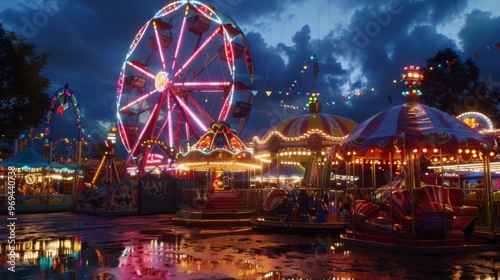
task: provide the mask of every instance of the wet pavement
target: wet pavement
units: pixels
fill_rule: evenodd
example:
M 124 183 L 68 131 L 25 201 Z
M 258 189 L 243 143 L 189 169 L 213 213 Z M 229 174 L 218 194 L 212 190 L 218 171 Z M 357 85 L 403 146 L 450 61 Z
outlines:
M 171 214 L 136 216 L 106 217 L 67 213 L 21 214 L 16 216 L 14 232 L 4 225 L 0 230 L 1 243 L 0 257 L 3 261 L 0 270 L 0 279 L 215 279 L 498 279 L 500 267 L 500 252 L 465 254 L 446 256 L 413 256 L 375 252 L 359 247 L 344 245 L 336 235 L 302 235 L 269 233 L 250 230 L 236 232 L 172 225 Z M 14 263 L 9 263 L 12 254 L 7 245 L 13 233 L 15 238 Z M 4 214 L 0 219 L 6 225 L 11 222 Z

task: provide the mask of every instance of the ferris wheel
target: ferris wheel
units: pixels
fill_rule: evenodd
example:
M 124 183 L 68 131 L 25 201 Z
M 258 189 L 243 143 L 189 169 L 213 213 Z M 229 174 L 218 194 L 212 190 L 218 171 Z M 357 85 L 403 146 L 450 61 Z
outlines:
M 254 77 L 252 54 L 245 36 L 235 22 L 229 17 L 198 1 L 178 1 L 169 4 L 156 13 L 139 31 L 134 38 L 124 61 L 118 82 L 117 97 L 117 113 L 119 133 L 123 143 L 129 154 L 136 155 L 141 142 L 154 139 L 165 143 L 176 150 L 196 142 L 209 128 L 213 121 L 226 121 L 239 134 L 245 125 L 252 106 L 252 94 L 250 90 Z

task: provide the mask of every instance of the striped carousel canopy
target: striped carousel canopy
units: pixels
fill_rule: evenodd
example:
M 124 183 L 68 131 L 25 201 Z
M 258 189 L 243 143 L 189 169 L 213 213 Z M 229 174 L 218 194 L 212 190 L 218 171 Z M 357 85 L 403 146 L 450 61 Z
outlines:
M 372 148 L 377 148 L 384 152 L 388 152 L 392 150 L 396 147 L 400 150 L 405 148 L 409 149 L 413 149 L 421 147 L 431 147 L 438 146 L 444 149 L 444 152 L 452 152 L 456 154 L 459 148 L 472 148 L 479 149 L 483 154 L 487 154 L 495 148 L 495 141 L 494 136 L 490 135 L 481 134 L 461 121 L 446 113 L 437 109 L 422 104 L 418 102 L 408 102 L 404 104 L 390 108 L 377 114 L 360 124 L 345 140 L 342 145 L 343 151 L 353 150 L 362 155 Z

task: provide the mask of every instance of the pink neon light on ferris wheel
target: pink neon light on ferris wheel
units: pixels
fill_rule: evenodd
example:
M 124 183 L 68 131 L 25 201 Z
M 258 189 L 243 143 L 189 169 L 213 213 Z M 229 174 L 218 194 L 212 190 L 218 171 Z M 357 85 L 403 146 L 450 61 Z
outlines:
M 196 6 L 195 7 L 196 11 L 201 14 L 205 17 L 211 20 L 215 20 L 216 18 L 216 17 L 212 16 L 215 14 L 215 11 L 208 6 L 204 6 L 204 5 L 200 7 L 202 7 L 207 10 L 211 13 L 210 15 L 205 11 L 202 9 Z M 220 21 L 217 17 L 217 21 L 218 22 L 220 23 Z M 200 2 L 197 3 L 201 4 Z
M 222 87 L 231 85 L 231 82 L 182 82 L 178 83 L 173 83 L 174 86 L 195 86 L 193 87 L 200 86 L 209 86 Z
M 186 111 L 189 115 L 203 131 L 205 131 L 209 128 L 203 124 L 203 123 L 189 107 L 176 95 L 173 95 L 173 96 L 176 101 L 182 108 L 182 109 Z
M 160 92 L 155 89 L 150 92 L 135 100 L 125 105 L 120 109 L 123 110 L 124 110 L 134 105 L 136 105 L 145 100 L 156 93 Z
M 204 134 L 213 120 L 227 121 L 236 131 L 241 131 L 248 114 L 240 118 L 241 110 L 235 105 L 247 102 L 251 105 L 251 91 L 245 91 L 253 82 L 253 68 L 249 68 L 252 59 L 248 42 L 234 20 L 195 0 L 188 1 L 176 1 L 164 7 L 158 12 L 143 26 L 133 39 L 125 58 L 118 82 L 117 97 L 117 119 L 121 138 L 128 152 L 132 153 L 129 159 L 135 157 L 141 148 L 136 144 L 154 137 L 165 142 L 175 149 L 192 144 Z M 236 43 L 243 48 L 234 48 Z M 238 97 L 242 92 L 246 97 Z M 233 105 L 233 100 L 239 101 Z
M 157 22 L 153 21 L 153 25 L 156 39 L 158 47 L 158 51 L 160 55 L 160 57 L 162 64 L 162 69 L 166 69 L 165 59 L 164 56 L 163 51 L 163 47 L 161 43 L 159 33 L 157 28 L 156 23 Z
M 201 117 L 208 121 L 208 123 L 210 123 L 214 122 L 214 121 L 213 117 L 203 110 L 203 108 L 199 103 L 195 102 L 194 98 L 192 96 L 188 96 L 188 103 L 193 105 L 192 106 L 199 112 L 200 112 Z
M 171 105 L 171 96 L 169 93 L 167 96 L 167 108 L 169 108 L 167 111 L 168 129 L 168 136 L 169 146 L 172 147 L 174 146 L 173 127 L 172 116 L 172 112 L 170 111 L 174 109 Z
M 173 76 L 178 77 L 183 70 L 192 62 L 194 58 L 198 56 L 200 52 L 206 48 L 207 44 L 211 42 L 214 37 L 218 34 L 219 30 L 222 27 L 218 27 L 210 36 L 201 46 L 201 47 L 197 49 L 185 63 L 176 73 L 176 74 Z
M 224 101 L 224 103 L 220 114 L 219 117 L 220 120 L 225 120 L 227 117 L 229 113 L 229 108 L 232 101 L 232 95 L 230 98 L 226 98 Z
M 121 135 L 126 135 L 126 131 L 124 126 L 122 122 L 118 122 L 118 126 L 120 134 Z M 128 138 L 126 137 L 122 137 L 122 141 L 123 141 L 126 148 L 129 149 L 130 147 L 130 143 Z
M 183 19 L 183 20 L 180 31 L 179 40 L 175 50 L 174 57 L 172 65 L 172 70 L 176 69 L 175 68 L 179 52 L 180 46 L 182 45 L 182 41 L 184 37 L 184 33 L 186 21 L 188 20 L 186 18 L 187 14 Z
M 141 65 L 141 66 L 137 64 L 141 64 L 140 63 L 133 61 L 127 61 L 128 65 L 129 65 L 135 69 L 152 78 L 152 79 L 156 79 L 156 75 L 155 75 L 148 71 L 142 68 L 145 67 Z

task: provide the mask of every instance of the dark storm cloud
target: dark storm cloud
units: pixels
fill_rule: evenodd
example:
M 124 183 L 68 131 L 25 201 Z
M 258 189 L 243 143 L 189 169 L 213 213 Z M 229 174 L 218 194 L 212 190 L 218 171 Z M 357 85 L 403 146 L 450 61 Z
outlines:
M 500 59 L 500 48 L 496 46 L 500 43 L 500 17 L 493 17 L 490 12 L 474 11 L 467 16 L 465 26 L 458 35 L 463 43 L 464 53 L 467 57 L 473 57 L 473 59 L 480 68 L 482 77 L 487 81 L 490 86 L 500 88 L 500 74 L 498 70 L 498 62 Z M 474 53 L 478 53 L 478 58 L 474 57 Z
M 433 25 L 445 21 L 450 17 L 449 13 L 439 18 L 435 16 L 436 12 L 440 13 L 450 8 L 446 5 L 440 6 L 432 1 L 428 3 L 423 1 L 416 2 L 400 1 L 390 1 L 383 4 L 377 3 L 356 9 L 350 21 L 342 32 L 338 32 L 331 39 L 337 57 L 348 58 L 351 65 L 343 79 L 349 81 L 351 93 L 360 91 L 364 94 L 362 98 L 353 97 L 343 106 L 339 106 L 335 109 L 336 113 L 361 121 L 386 108 L 394 105 L 391 101 L 399 103 L 403 101 L 401 95 L 402 87 L 393 85 L 392 80 L 397 80 L 405 65 L 425 65 L 426 59 L 432 56 L 440 49 L 448 47 L 457 47 L 450 39 L 438 33 Z M 335 92 L 335 87 L 329 87 L 328 91 Z M 359 76 L 352 74 L 358 69 Z M 353 107 L 345 105 L 351 103 Z M 371 92 L 372 87 L 375 91 Z
M 418 1 L 322 1 L 318 8 L 310 8 L 299 0 L 268 1 L 254 0 L 210 0 L 204 2 L 231 16 L 240 26 L 250 26 L 251 30 L 244 30 L 253 53 L 256 78 L 253 89 L 260 91 L 255 97 L 253 110 L 243 136 L 248 140 L 255 134 L 260 136 L 279 121 L 294 114 L 305 113 L 280 107 L 281 101 L 287 104 L 303 106 L 307 101 L 304 91 L 313 91 L 313 76 L 311 71 L 300 74 L 302 67 L 313 53 L 317 55 L 320 69 L 317 78 L 317 86 L 324 112 L 349 117 L 359 122 L 387 108 L 403 102 L 401 85 L 391 83 L 394 79 L 398 80 L 404 66 L 412 64 L 422 66 L 440 50 L 446 48 L 463 49 L 462 56 L 472 56 L 474 52 L 480 52 L 480 58 L 475 60 L 487 80 L 489 74 L 493 81 L 500 81 L 498 66 L 494 65 L 500 55 L 500 51 L 495 45 L 500 42 L 500 19 L 487 12 L 477 11 L 464 15 L 469 2 L 465 0 L 443 1 L 424 0 Z M 169 2 L 164 0 L 148 1 L 106 1 L 58 0 L 57 8 L 49 9 L 32 5 L 1 10 L 0 17 L 5 27 L 27 37 L 37 45 L 39 50 L 51 54 L 46 73 L 53 85 L 50 94 L 68 82 L 77 95 L 85 113 L 84 125 L 88 127 L 97 126 L 98 121 L 114 123 L 116 119 L 115 105 L 117 80 L 126 54 L 135 35 L 148 19 Z M 465 27 L 455 26 L 460 42 L 438 32 L 438 27 L 465 15 Z M 324 30 L 325 26 L 319 26 L 318 16 L 331 18 L 332 22 L 342 17 L 346 20 L 334 26 L 319 38 L 312 38 L 311 30 Z M 310 13 L 309 21 L 300 23 L 298 30 L 290 30 L 289 23 L 296 23 L 304 13 Z M 301 78 L 295 94 L 285 95 L 295 78 Z M 264 38 L 260 31 L 269 30 L 272 26 L 280 26 L 276 30 L 272 30 L 273 38 Z M 343 102 L 339 102 L 343 96 L 352 97 Z M 269 97 L 265 94 L 265 90 L 274 91 Z M 330 11 L 337 11 L 339 15 L 330 15 Z M 285 24 L 271 25 L 284 20 Z M 362 92 L 363 96 L 356 96 L 356 92 Z M 273 40 L 281 43 L 270 44 Z

